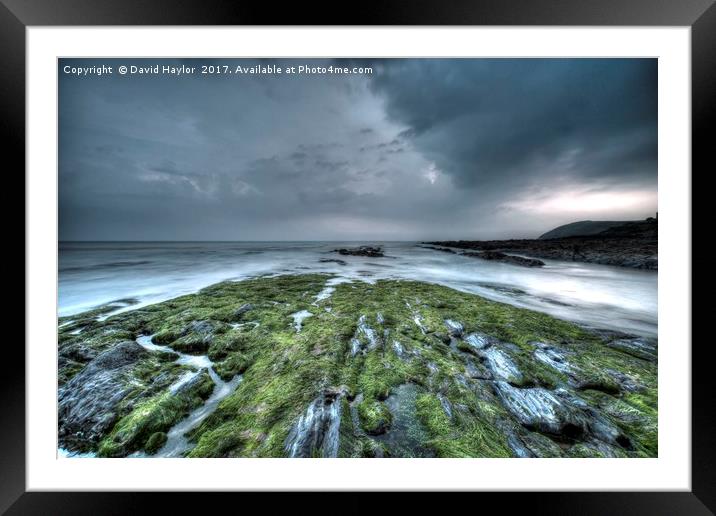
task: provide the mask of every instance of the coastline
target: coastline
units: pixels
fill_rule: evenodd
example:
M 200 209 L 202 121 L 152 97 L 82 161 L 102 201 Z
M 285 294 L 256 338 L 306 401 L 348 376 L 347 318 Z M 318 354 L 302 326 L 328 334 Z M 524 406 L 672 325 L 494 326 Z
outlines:
M 612 227 L 593 235 L 579 235 L 553 238 L 476 241 L 463 240 L 455 241 L 440 241 L 422 242 L 428 245 L 437 246 L 436 250 L 452 249 L 471 250 L 486 252 L 495 252 L 516 253 L 531 257 L 607 265 L 658 271 L 658 223 L 655 218 L 642 221 L 629 222 Z
M 550 314 L 555 317 L 596 328 L 608 328 L 646 336 L 655 336 L 657 332 L 657 275 L 652 271 L 573 262 L 549 260 L 541 267 L 525 267 L 423 248 L 415 242 L 380 242 L 385 257 L 343 256 L 333 251 L 337 248 L 360 245 L 362 243 L 332 242 L 262 243 L 240 242 L 210 243 L 110 242 L 67 245 L 61 249 L 59 275 L 59 316 L 66 316 L 83 312 L 123 300 L 135 299 L 138 303 L 108 311 L 107 315 L 165 301 L 182 295 L 191 294 L 220 281 L 233 281 L 281 274 L 334 274 L 346 280 L 371 283 L 381 279 L 399 279 L 421 281 L 441 285 L 494 300 Z
M 656 456 L 656 341 L 607 331 L 592 331 L 547 315 L 434 284 L 416 281 L 380 279 L 372 283 L 337 281 L 334 274 L 304 274 L 220 282 L 195 293 L 112 315 L 110 306 L 59 319 L 60 386 L 60 446 L 71 451 L 109 456 L 152 456 L 162 450 L 178 426 L 187 434 L 181 453 L 199 457 L 246 456 L 390 456 L 489 457 L 512 456 Z

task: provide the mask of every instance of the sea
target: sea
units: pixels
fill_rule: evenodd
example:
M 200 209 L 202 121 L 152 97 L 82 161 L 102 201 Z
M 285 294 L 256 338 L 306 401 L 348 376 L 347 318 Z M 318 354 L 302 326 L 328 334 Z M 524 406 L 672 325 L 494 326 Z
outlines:
M 59 316 L 68 316 L 117 300 L 131 298 L 137 302 L 117 311 L 130 310 L 197 291 L 216 282 L 286 274 L 329 273 L 336 275 L 337 281 L 374 282 L 381 279 L 406 279 L 433 283 L 514 305 L 535 310 L 591 327 L 608 329 L 650 337 L 657 336 L 657 272 L 620 267 L 543 259 L 545 267 L 529 268 L 427 249 L 417 242 L 312 242 L 60 242 L 59 247 Z M 338 255 L 334 249 L 360 245 L 382 246 L 386 257 L 378 258 Z M 327 261 L 333 259 L 340 260 L 346 264 Z

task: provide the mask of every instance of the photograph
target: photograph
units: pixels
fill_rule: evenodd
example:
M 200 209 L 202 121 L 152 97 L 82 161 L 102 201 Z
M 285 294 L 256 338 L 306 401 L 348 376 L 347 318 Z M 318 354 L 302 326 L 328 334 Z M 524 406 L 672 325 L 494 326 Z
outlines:
M 654 57 L 500 57 L 182 58 L 57 58 L 57 459 L 159 458 L 658 458 L 658 121 L 659 60 Z

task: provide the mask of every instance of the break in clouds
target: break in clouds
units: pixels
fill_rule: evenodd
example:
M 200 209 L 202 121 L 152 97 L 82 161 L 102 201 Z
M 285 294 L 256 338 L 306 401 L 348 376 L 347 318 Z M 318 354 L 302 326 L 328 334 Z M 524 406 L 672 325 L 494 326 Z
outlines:
M 77 76 L 59 73 L 59 228 L 61 240 L 402 240 L 534 237 L 560 224 L 578 220 L 624 220 L 650 217 L 657 209 L 657 62 L 653 59 L 389 59 L 385 60 L 333 61 L 343 66 L 370 66 L 374 73 L 351 75 L 127 75 Z M 111 64 L 224 64 L 250 66 L 259 62 L 251 60 L 118 60 Z M 114 60 L 63 59 L 58 66 L 100 66 Z M 306 60 L 264 60 L 262 64 L 295 65 Z M 307 62 L 325 67 L 332 62 L 325 60 Z

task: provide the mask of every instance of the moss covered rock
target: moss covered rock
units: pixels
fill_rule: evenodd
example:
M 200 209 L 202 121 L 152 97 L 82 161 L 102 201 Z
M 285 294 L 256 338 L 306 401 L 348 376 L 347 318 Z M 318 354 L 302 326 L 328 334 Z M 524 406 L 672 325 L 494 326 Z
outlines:
M 363 400 L 358 406 L 358 412 L 362 428 L 367 433 L 371 435 L 376 435 L 384 433 L 390 425 L 392 420 L 392 415 L 384 403 L 373 400 Z
M 151 435 L 147 441 L 144 446 L 145 451 L 150 454 L 153 454 L 160 450 L 162 446 L 166 443 L 167 439 L 167 434 L 164 432 L 156 432 Z
M 165 392 L 137 404 L 129 414 L 118 421 L 111 432 L 102 441 L 99 446 L 98 455 L 104 457 L 122 457 L 137 451 L 153 452 L 156 445 L 158 437 L 153 437 L 158 433 L 166 433 L 171 427 L 188 414 L 191 409 L 201 405 L 210 394 L 213 389 L 213 382 L 205 372 L 180 390 L 176 392 Z
M 164 436 L 189 412 L 206 404 L 216 385 L 209 372 L 225 381 L 243 375 L 187 433 L 189 457 L 285 457 L 298 448 L 297 456 L 581 457 L 586 456 L 657 457 L 657 342 L 617 333 L 592 331 L 552 317 L 433 284 L 395 280 L 333 284 L 330 295 L 321 295 L 332 275 L 312 274 L 269 277 L 218 283 L 193 294 L 117 314 L 90 312 L 62 321 L 59 331 L 60 381 L 90 399 L 78 385 L 91 375 L 85 372 L 102 353 L 138 336 L 182 353 L 196 355 L 210 365 L 187 390 L 174 391 L 179 379 L 195 366 L 176 362 L 179 355 L 152 348 L 122 369 L 116 380 L 120 387 L 112 411 L 97 416 L 102 422 L 92 440 L 62 440 L 60 445 L 105 456 L 124 456 L 138 451 L 150 454 L 162 445 Z M 68 435 L 71 419 L 64 411 L 60 418 L 60 436 Z M 295 313 L 313 314 L 296 332 Z

